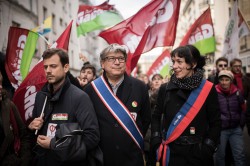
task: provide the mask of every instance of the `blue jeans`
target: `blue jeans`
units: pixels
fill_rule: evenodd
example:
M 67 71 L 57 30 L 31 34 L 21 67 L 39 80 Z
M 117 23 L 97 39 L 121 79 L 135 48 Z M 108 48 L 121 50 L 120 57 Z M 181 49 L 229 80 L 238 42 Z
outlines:
M 216 162 L 216 166 L 225 166 L 225 151 L 228 140 L 229 142 L 231 147 L 232 153 L 234 160 L 235 166 L 245 166 L 246 164 L 245 152 L 244 145 L 243 136 L 243 132 L 240 126 L 232 129 L 226 129 L 221 131 L 220 144 L 218 147 L 218 150 L 215 155 Z

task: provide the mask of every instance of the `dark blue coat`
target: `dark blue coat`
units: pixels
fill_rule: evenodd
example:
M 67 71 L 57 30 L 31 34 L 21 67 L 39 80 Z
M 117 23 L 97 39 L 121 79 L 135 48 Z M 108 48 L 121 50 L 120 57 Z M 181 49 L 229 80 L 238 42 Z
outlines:
M 85 90 L 88 94 L 93 102 L 99 123 L 101 136 L 100 146 L 103 152 L 104 158 L 104 166 L 143 166 L 143 156 L 142 152 L 135 143 L 132 139 L 108 110 L 96 93 L 93 88 L 92 85 L 88 85 Z M 151 115 L 150 110 L 150 105 L 147 88 L 145 84 L 141 81 L 132 77 L 130 77 L 125 74 L 124 76 L 124 80 L 118 89 L 117 96 L 127 108 L 131 112 L 137 113 L 136 123 L 140 131 L 144 136 L 146 132 L 150 123 L 150 119 Z M 133 108 L 132 103 L 133 101 L 137 102 L 137 106 Z M 105 76 L 106 82 L 108 82 L 106 77 Z M 110 85 L 110 89 L 112 89 Z

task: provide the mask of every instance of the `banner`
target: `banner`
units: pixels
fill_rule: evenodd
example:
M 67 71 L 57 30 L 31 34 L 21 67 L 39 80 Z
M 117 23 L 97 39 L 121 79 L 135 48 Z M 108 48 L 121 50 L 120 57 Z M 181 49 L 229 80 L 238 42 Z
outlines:
M 23 80 L 26 76 L 29 71 L 31 61 L 35 52 L 37 41 L 37 40 L 39 36 L 38 34 L 29 30 L 15 27 L 10 27 L 8 37 L 8 41 L 6 54 L 5 69 L 9 79 L 13 87 L 16 89 L 18 88 Z
M 231 15 L 228 23 L 226 29 L 225 33 L 224 46 L 222 53 L 222 56 L 227 58 L 229 62 L 234 58 L 238 58 L 239 57 L 239 53 L 238 48 L 239 38 L 238 17 L 238 10 L 237 1 L 235 1 L 233 6 Z
M 47 81 L 44 70 L 42 58 L 38 63 L 31 71 L 27 76 L 20 86 L 16 91 L 13 97 L 14 102 L 18 108 L 21 116 L 24 121 L 28 123 L 27 121 L 32 117 L 32 112 L 34 107 L 35 97 L 38 91 L 40 91 Z M 65 30 L 57 40 L 51 47 L 52 48 L 62 48 L 66 50 L 68 50 L 69 41 L 71 30 L 72 24 L 72 20 L 71 22 Z
M 241 38 L 249 34 L 250 32 L 249 27 L 242 14 L 240 10 L 238 8 L 239 22 L 239 27 L 238 25 L 239 29 L 239 38 Z
M 32 29 L 32 31 L 39 33 L 40 35 L 44 35 L 51 31 L 52 27 L 52 16 L 48 17 L 48 18 L 44 20 L 43 24 L 37 27 Z
M 163 77 L 164 78 L 167 76 L 169 76 L 171 68 L 170 67 L 171 60 L 169 50 L 167 50 L 167 49 L 163 51 L 161 55 L 157 58 L 149 69 L 147 73 L 147 76 L 151 79 L 154 74 L 161 74 Z
M 96 30 L 100 30 L 106 28 L 108 28 L 122 21 L 123 19 L 122 17 L 117 11 L 114 7 L 113 5 L 109 5 L 107 1 L 102 4 L 98 6 L 91 6 L 83 5 L 79 6 L 79 7 L 76 24 L 77 28 L 77 36 L 84 35 L 89 32 Z
M 100 33 L 99 36 L 105 39 L 109 44 L 113 43 L 117 43 L 124 46 L 127 50 L 128 54 L 127 62 L 126 63 L 127 73 L 130 74 L 137 64 L 141 54 L 151 50 L 156 47 L 167 46 L 171 46 L 174 44 L 176 33 L 176 29 L 179 16 L 180 0 L 158 0 L 156 1 L 151 1 L 136 14 L 128 19 L 107 30 Z
M 193 45 L 200 51 L 201 55 L 204 55 L 208 53 L 215 52 L 216 48 L 216 44 L 215 39 L 213 24 L 211 16 L 210 6 L 194 23 L 188 31 L 186 35 L 184 37 L 180 44 L 180 46 L 183 46 L 188 44 Z

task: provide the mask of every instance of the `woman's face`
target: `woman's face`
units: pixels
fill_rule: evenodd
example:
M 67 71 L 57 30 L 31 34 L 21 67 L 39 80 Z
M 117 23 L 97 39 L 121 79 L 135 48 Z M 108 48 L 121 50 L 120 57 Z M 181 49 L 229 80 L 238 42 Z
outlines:
M 231 83 L 231 79 L 229 77 L 225 76 L 221 76 L 219 79 L 219 83 L 224 90 L 228 90 L 230 87 Z
M 160 88 L 161 84 L 163 83 L 163 79 L 159 76 L 155 76 L 152 80 L 151 88 L 152 90 L 156 90 Z
M 188 77 L 190 77 L 193 73 L 194 71 L 192 67 L 191 69 L 191 65 L 186 63 L 184 58 L 182 58 L 177 55 L 176 55 L 172 57 L 173 66 L 172 67 L 175 74 L 178 79 L 182 79 Z

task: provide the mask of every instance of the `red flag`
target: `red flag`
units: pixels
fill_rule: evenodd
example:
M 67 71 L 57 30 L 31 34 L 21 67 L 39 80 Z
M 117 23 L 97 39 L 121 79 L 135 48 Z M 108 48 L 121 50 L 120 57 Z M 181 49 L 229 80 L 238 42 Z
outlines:
M 200 52 L 203 55 L 210 53 L 215 51 L 215 45 L 216 47 L 214 31 L 210 8 L 208 8 L 194 23 L 188 31 L 187 33 L 181 42 L 180 45 L 181 46 L 185 45 L 190 44 L 194 45 Z
M 41 89 L 47 81 L 45 74 L 42 60 L 41 59 L 38 63 L 31 71 L 27 76 L 15 93 L 13 99 L 14 102 L 18 108 L 21 116 L 25 122 L 31 118 L 32 114 L 32 113 L 34 105 L 36 93 L 41 90 Z M 71 21 L 67 28 L 65 30 L 57 40 L 51 47 L 52 48 L 62 48 L 68 51 L 68 47 L 71 30 L 72 22 L 74 21 Z
M 126 47 L 128 52 L 128 57 L 126 65 L 127 67 L 127 73 L 130 74 L 130 73 L 136 65 L 139 59 L 141 54 L 146 52 L 150 50 L 155 47 L 166 46 L 171 46 L 174 44 L 177 24 L 179 16 L 180 0 L 158 0 L 156 1 L 152 1 L 144 7 L 135 15 L 115 26 L 107 30 L 102 32 L 99 36 L 103 38 L 109 43 L 117 43 Z
M 163 51 L 161 55 L 157 58 L 149 69 L 147 73 L 150 79 L 154 74 L 161 74 L 165 79 L 165 76 L 169 75 L 170 67 L 170 55 L 169 50 L 165 49 L 167 50 Z
M 25 76 L 24 76 L 22 72 L 22 69 L 25 65 L 25 69 L 28 71 L 30 64 L 32 58 L 35 51 L 37 39 L 38 39 L 38 34 L 34 32 L 30 31 L 26 29 L 14 27 L 10 27 L 8 37 L 7 53 L 6 54 L 5 69 L 9 79 L 13 87 L 16 89 L 18 88 Z

